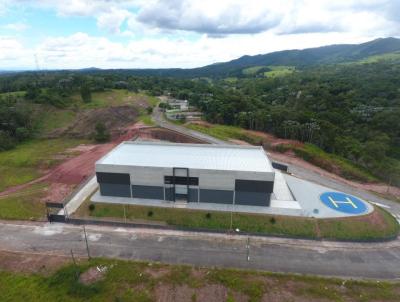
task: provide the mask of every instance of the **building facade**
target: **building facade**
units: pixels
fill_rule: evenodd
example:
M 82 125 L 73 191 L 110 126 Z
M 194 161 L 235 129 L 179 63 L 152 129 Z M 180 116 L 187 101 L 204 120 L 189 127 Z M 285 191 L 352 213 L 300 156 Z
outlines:
M 152 143 L 124 142 L 96 163 L 96 174 L 100 189 L 100 195 L 107 196 L 162 200 L 170 202 L 176 201 L 265 206 L 269 206 L 274 184 L 274 171 L 262 147 L 244 146 L 228 146 L 193 144 Z

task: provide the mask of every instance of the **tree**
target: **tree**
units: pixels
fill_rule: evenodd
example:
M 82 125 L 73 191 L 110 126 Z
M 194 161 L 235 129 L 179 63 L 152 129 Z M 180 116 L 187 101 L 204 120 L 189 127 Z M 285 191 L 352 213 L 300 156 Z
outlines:
M 87 103 L 91 102 L 92 98 L 91 96 L 91 92 L 90 88 L 88 84 L 83 84 L 81 87 L 80 91 L 83 102 Z
M 110 134 L 103 123 L 98 121 L 95 127 L 95 135 L 94 137 L 97 142 L 105 142 L 109 141 L 110 137 Z

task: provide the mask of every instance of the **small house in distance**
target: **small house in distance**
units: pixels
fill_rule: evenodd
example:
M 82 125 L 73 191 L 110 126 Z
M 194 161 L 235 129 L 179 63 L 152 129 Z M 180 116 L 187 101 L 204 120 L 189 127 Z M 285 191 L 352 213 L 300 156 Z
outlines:
M 275 172 L 262 147 L 245 146 L 189 144 L 138 142 L 126 142 L 122 143 L 106 155 L 96 163 L 96 174 L 101 196 L 109 196 L 141 199 L 145 205 L 147 200 L 159 200 L 167 202 L 208 203 L 244 205 L 269 207 L 274 185 Z
M 170 105 L 171 109 L 175 109 L 181 111 L 187 111 L 189 108 L 189 104 L 188 100 L 168 99 L 168 104 Z

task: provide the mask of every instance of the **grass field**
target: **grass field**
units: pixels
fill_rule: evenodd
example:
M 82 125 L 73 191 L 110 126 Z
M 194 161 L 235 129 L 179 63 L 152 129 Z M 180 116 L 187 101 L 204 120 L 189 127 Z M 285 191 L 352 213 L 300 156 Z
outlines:
M 302 217 L 267 215 L 256 214 L 234 213 L 232 217 L 232 225 L 233 229 L 237 228 L 244 232 L 281 236 L 297 237 L 315 239 L 319 238 L 339 240 L 374 240 L 391 237 L 395 236 L 399 231 L 399 226 L 397 222 L 391 215 L 379 208 L 378 207 L 375 213 L 364 216 L 348 218 L 330 219 L 318 219 Z M 157 221 L 168 225 L 189 228 L 196 228 L 228 231 L 230 228 L 231 217 L 230 213 L 194 210 L 125 205 L 125 213 L 127 220 L 139 222 L 148 221 Z M 88 217 L 105 218 L 122 220 L 124 217 L 124 206 L 118 205 L 95 203 L 94 211 L 89 209 L 89 198 L 88 198 L 75 215 L 82 217 Z
M 260 70 L 266 67 L 266 68 L 270 69 L 270 71 L 266 71 L 263 73 L 265 77 L 269 77 L 269 78 L 285 76 L 290 74 L 294 72 L 295 71 L 295 67 L 291 66 L 255 66 L 247 68 L 246 68 L 242 70 L 243 74 L 248 76 L 263 72 Z
M 0 219 L 19 220 L 37 220 L 45 216 L 45 207 L 44 203 L 38 201 L 44 196 L 44 190 L 47 185 L 43 183 L 39 183 L 33 185 L 28 188 L 21 190 L 16 193 L 3 197 L 0 196 Z
M 275 151 L 281 152 L 285 152 L 291 150 L 299 157 L 315 165 L 328 171 L 339 175 L 347 179 L 369 182 L 377 181 L 378 179 L 370 173 L 364 169 L 339 156 L 332 154 L 326 153 L 321 149 L 316 146 L 309 144 L 305 144 L 301 146 L 296 146 L 288 144 L 289 145 L 280 145 L 274 148 Z
M 370 182 L 379 180 L 373 175 L 364 169 L 337 155 L 327 153 L 318 147 L 311 144 L 304 144 L 301 146 L 296 146 L 288 144 L 282 144 L 273 148 L 273 150 L 282 153 L 290 150 L 294 151 L 297 156 L 317 166 L 326 170 L 337 174 L 347 179 Z M 254 145 L 260 145 L 264 142 L 268 145 L 264 138 L 251 133 L 242 128 L 233 126 L 221 125 L 215 124 L 207 126 L 196 124 L 187 124 L 186 127 L 190 129 L 198 131 L 223 140 L 235 139 L 242 140 Z
M 64 109 L 56 109 L 43 106 L 42 105 L 40 117 L 40 121 L 38 125 L 38 130 L 41 136 L 46 135 L 55 129 L 64 127 L 71 123 L 75 120 L 77 113 L 72 110 Z
M 227 269 L 207 268 L 201 268 L 179 265 L 167 265 L 154 263 L 101 259 L 93 259 L 89 261 L 83 260 L 78 262 L 77 266 L 70 264 L 65 265 L 49 275 L 0 271 L 0 301 L 28 301 L 32 302 L 51 301 L 69 301 L 74 302 L 85 301 L 114 301 L 135 302 L 160 301 L 193 302 L 200 301 L 217 302 L 248 301 L 252 302 L 265 301 L 318 301 L 322 302 L 331 301 L 353 301 L 357 302 L 376 301 L 395 302 L 400 300 L 400 282 L 342 280 L 335 278 L 328 278 Z M 97 273 L 91 283 L 83 283 L 81 278 L 89 271 L 96 272 L 96 267 L 106 268 L 105 273 Z
M 149 96 L 143 93 L 137 93 L 131 92 L 125 89 L 112 89 L 101 92 L 92 92 L 92 101 L 88 103 L 83 102 L 80 95 L 76 94 L 71 97 L 71 106 L 76 106 L 81 109 L 90 109 L 103 108 L 112 106 L 133 105 L 141 105 L 148 104 L 143 107 L 151 106 L 155 106 L 159 100 L 155 97 Z
M 43 170 L 52 166 L 59 162 L 54 156 L 61 153 L 67 149 L 78 145 L 86 141 L 83 140 L 71 139 L 62 138 L 64 139 L 53 139 L 49 140 L 45 139 L 36 139 L 22 143 L 12 150 L 0 152 L 0 192 L 10 187 L 28 182 L 40 176 Z
M 138 119 L 140 121 L 146 125 L 150 126 L 154 126 L 155 124 L 152 119 L 150 115 L 146 114 L 141 114 Z
M 267 77 L 279 77 L 288 75 L 294 72 L 295 71 L 295 67 L 291 66 L 269 66 L 267 67 L 271 69 L 271 71 L 266 72 L 263 74 Z
M 203 125 L 195 124 L 191 124 L 184 125 L 188 128 L 200 132 L 204 133 L 222 140 L 236 139 L 245 141 L 252 144 L 260 144 L 261 138 L 255 135 L 251 135 L 243 129 L 239 127 L 225 125 L 213 124 L 208 127 Z

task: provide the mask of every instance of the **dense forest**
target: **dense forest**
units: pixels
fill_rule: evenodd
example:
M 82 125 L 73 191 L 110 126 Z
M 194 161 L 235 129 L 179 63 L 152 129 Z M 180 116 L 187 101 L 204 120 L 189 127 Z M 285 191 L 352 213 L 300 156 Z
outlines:
M 378 62 L 328 65 L 321 65 L 295 70 L 289 74 L 274 77 L 262 76 L 257 72 L 234 78 L 201 78 L 185 79 L 166 77 L 132 75 L 129 71 L 91 70 L 73 71 L 29 72 L 1 75 L 0 80 L 0 149 L 12 148 L 16 143 L 35 135 L 35 104 L 47 104 L 61 108 L 68 106 L 68 96 L 74 93 L 80 93 L 84 99 L 90 97 L 90 92 L 106 90 L 111 88 L 135 91 L 144 91 L 152 95 L 169 94 L 177 98 L 184 98 L 204 112 L 205 119 L 213 123 L 233 125 L 273 133 L 279 137 L 293 139 L 317 145 L 325 151 L 339 155 L 368 170 L 387 181 L 398 184 L 400 171 L 400 64 L 398 60 L 383 60 Z M 257 70 L 268 71 L 267 66 Z

